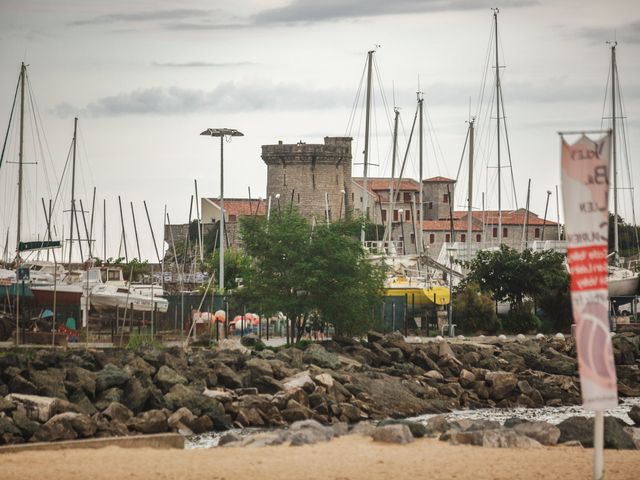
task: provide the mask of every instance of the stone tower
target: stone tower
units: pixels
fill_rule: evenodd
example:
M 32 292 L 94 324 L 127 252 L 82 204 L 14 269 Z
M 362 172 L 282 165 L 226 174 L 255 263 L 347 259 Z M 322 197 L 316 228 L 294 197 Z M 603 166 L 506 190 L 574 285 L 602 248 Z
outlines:
M 448 219 L 450 216 L 450 205 L 455 211 L 455 205 L 453 202 L 454 190 L 456 181 L 445 177 L 432 177 L 422 181 L 424 208 L 424 220 L 433 220 Z
M 351 147 L 352 137 L 324 137 L 324 144 L 307 144 L 302 142 L 291 144 L 262 145 L 262 159 L 267 165 L 267 198 L 271 196 L 272 208 L 285 208 L 292 204 L 308 219 L 323 222 L 326 218 L 326 204 L 328 204 L 330 220 L 334 221 L 351 211 Z

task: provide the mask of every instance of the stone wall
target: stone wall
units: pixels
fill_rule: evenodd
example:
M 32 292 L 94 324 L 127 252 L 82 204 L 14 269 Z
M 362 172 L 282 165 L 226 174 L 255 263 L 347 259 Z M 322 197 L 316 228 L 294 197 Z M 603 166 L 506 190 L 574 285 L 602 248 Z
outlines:
M 292 204 L 297 207 L 302 215 L 318 222 L 325 221 L 326 202 L 328 203 L 330 218 L 336 220 L 351 208 L 351 193 L 352 189 L 351 174 L 351 137 L 324 137 L 325 144 L 307 144 L 303 143 L 267 145 L 262 145 L 262 159 L 268 165 L 267 178 L 267 197 L 271 196 L 272 208 L 284 207 Z

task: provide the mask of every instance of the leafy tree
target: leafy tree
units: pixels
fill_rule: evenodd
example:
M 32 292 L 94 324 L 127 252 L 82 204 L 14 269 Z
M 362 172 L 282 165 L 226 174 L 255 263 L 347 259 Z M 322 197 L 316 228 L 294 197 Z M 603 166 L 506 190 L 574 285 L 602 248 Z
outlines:
M 474 283 L 468 283 L 465 287 L 458 291 L 453 300 L 453 318 L 454 322 L 462 331 L 472 334 L 479 333 L 490 334 L 495 333 L 498 329 L 499 325 L 494 302 L 489 294 L 481 292 L 478 284 Z
M 242 281 L 242 277 L 250 263 L 249 257 L 241 250 L 234 248 L 230 249 L 226 249 L 224 257 L 225 291 L 231 291 L 236 289 Z M 218 275 L 219 269 L 220 250 L 216 249 L 205 261 L 205 270 L 211 275 Z M 211 283 L 217 286 L 216 277 Z
M 462 288 L 471 283 L 477 283 L 481 291 L 490 293 L 496 302 L 508 301 L 515 311 L 512 320 L 523 328 L 536 322 L 534 318 L 524 319 L 531 311 L 522 306 L 526 298 L 533 300 L 536 306 L 542 309 L 546 320 L 551 328 L 564 330 L 572 324 L 569 293 L 569 276 L 564 265 L 564 254 L 550 250 L 534 252 L 529 249 L 519 252 L 503 244 L 498 251 L 481 251 L 472 261 L 465 263 L 470 272 L 462 284 Z
M 350 333 L 366 330 L 371 306 L 377 303 L 382 287 L 382 271 L 366 261 L 364 252 L 353 232 L 354 225 L 352 220 L 341 221 L 328 225 L 323 224 L 313 227 L 294 209 L 271 211 L 270 221 L 263 217 L 242 217 L 241 222 L 241 233 L 246 252 L 252 259 L 243 274 L 243 287 L 241 294 L 249 301 L 261 306 L 261 310 L 268 314 L 282 312 L 295 322 L 298 339 L 302 335 L 304 318 L 313 312 L 319 312 L 325 321 L 333 323 L 339 332 Z

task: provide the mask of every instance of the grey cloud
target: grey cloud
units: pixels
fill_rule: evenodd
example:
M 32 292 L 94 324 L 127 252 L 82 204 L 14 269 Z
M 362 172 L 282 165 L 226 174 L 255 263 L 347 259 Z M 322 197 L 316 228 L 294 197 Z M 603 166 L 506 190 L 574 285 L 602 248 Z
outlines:
M 65 103 L 58 104 L 53 110 L 58 116 L 67 117 L 76 114 L 92 117 L 105 117 L 127 115 L 162 115 L 183 114 L 214 111 L 236 112 L 270 110 L 318 110 L 349 107 L 352 100 L 352 92 L 342 91 L 334 89 L 315 89 L 300 85 L 283 83 L 275 84 L 254 84 L 234 82 L 226 82 L 209 91 L 174 87 L 164 88 L 160 87 L 141 89 L 102 98 L 92 102 L 81 108 Z
M 588 39 L 593 43 L 603 43 L 610 40 L 616 40 L 623 44 L 640 44 L 640 20 L 636 20 L 636 21 L 615 27 L 588 27 L 581 29 L 577 32 L 577 36 Z
M 200 18 L 204 16 L 208 16 L 211 12 L 210 11 L 194 9 L 174 9 L 172 10 L 166 10 L 142 12 L 122 13 L 107 14 L 85 19 L 77 20 L 69 23 L 72 25 L 79 26 L 86 25 L 109 24 L 128 22 L 144 22 L 196 18 Z
M 249 66 L 256 65 L 255 63 L 246 61 L 238 62 L 222 62 L 218 63 L 214 62 L 194 61 L 192 62 L 183 62 L 179 63 L 167 62 L 153 62 L 152 65 L 158 67 L 185 68 L 196 68 L 200 67 L 217 68 L 233 67 L 242 66 Z
M 296 0 L 285 6 L 261 11 L 252 18 L 257 25 L 280 23 L 294 24 L 299 23 L 310 23 L 331 21 L 397 14 L 407 14 L 440 11 L 448 11 L 482 9 L 495 6 L 495 0 L 349 0 Z M 537 4 L 537 0 L 502 0 L 501 7 L 514 7 Z

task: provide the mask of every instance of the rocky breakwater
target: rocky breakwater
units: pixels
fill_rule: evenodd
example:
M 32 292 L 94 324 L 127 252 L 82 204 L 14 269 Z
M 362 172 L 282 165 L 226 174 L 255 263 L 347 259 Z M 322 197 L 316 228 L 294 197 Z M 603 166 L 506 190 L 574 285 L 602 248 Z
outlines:
M 0 444 L 142 434 L 176 431 L 186 434 L 240 427 L 281 427 L 299 421 L 314 420 L 324 425 L 416 416 L 427 413 L 440 413 L 463 408 L 555 406 L 580 403 L 580 396 L 573 340 L 546 339 L 491 343 L 445 342 L 407 343 L 399 333 L 384 335 L 372 332 L 363 341 L 337 337 L 330 341 L 309 344 L 305 349 L 290 347 L 275 349 L 224 348 L 195 350 L 187 353 L 177 348 L 131 352 L 123 350 L 72 350 L 0 351 Z M 640 396 L 640 337 L 624 333 L 613 338 L 621 395 Z

